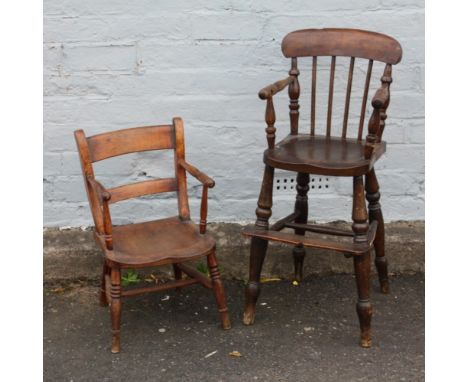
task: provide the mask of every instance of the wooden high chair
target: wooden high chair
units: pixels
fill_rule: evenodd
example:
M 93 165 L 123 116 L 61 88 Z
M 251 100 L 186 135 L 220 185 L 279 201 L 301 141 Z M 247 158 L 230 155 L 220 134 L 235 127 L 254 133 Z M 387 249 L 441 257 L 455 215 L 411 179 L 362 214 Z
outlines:
M 251 237 L 250 268 L 249 282 L 246 288 L 246 302 L 243 321 L 247 326 L 254 323 L 255 307 L 260 291 L 260 275 L 269 240 L 294 245 L 293 253 L 296 281 L 301 279 L 306 247 L 336 250 L 353 258 L 358 290 L 357 311 L 361 328 L 361 346 L 368 348 L 371 344 L 370 325 L 372 310 L 369 298 L 370 254 L 373 247 L 376 254 L 375 260 L 382 292 L 387 294 L 389 289 L 384 244 L 384 223 L 379 201 L 380 195 L 374 165 L 386 150 L 386 143 L 381 140 L 387 116 L 386 111 L 390 101 L 390 90 L 392 66 L 400 62 L 402 55 L 401 45 L 394 39 L 385 35 L 368 31 L 348 29 L 310 29 L 291 32 L 283 39 L 282 48 L 284 56 L 291 59 L 291 67 L 288 77 L 262 89 L 258 96 L 266 102 L 266 116 L 268 149 L 264 153 L 263 159 L 265 166 L 263 181 L 256 211 L 255 229 L 244 232 Z M 328 227 L 308 224 L 308 197 L 310 174 L 353 178 L 353 189 L 352 230 L 340 230 Z M 268 222 L 271 215 L 274 172 L 275 168 L 297 172 L 297 196 L 293 213 L 278 221 L 270 227 Z M 299 82 L 298 57 L 311 57 L 312 64 L 311 121 L 308 133 L 299 133 Z M 343 120 L 340 135 L 332 135 L 332 121 L 335 69 L 338 56 L 350 58 Z M 364 59 L 368 61 L 364 90 L 361 103 L 357 137 L 348 137 L 348 123 L 355 59 Z M 327 115 L 322 134 L 317 133 L 316 108 L 317 61 L 320 56 L 330 56 L 330 70 Z M 275 112 L 272 97 L 287 86 L 289 91 L 290 135 L 275 145 Z M 373 111 L 369 121 L 367 136 L 363 138 L 363 130 L 369 86 L 374 61 L 380 61 L 386 64 L 379 88 L 372 99 Z M 316 235 L 305 236 L 306 232 L 349 237 L 348 241 L 330 239 L 326 240 Z M 280 232 L 285 228 L 292 228 L 294 233 Z M 366 208 L 366 198 L 369 203 L 369 215 Z

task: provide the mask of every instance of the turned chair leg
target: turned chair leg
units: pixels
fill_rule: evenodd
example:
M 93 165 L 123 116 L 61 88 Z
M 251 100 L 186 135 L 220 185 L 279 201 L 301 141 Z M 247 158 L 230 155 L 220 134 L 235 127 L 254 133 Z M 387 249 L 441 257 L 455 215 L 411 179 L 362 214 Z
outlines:
M 220 277 L 220 273 L 218 267 L 215 252 L 208 255 L 207 260 L 210 276 L 212 281 L 213 290 L 217 304 L 220 316 L 223 329 L 230 329 L 231 327 L 224 289 L 224 287 Z
M 250 254 L 249 279 L 245 289 L 245 305 L 243 317 L 243 323 L 246 325 L 254 324 L 256 303 L 260 294 L 260 276 L 268 245 L 268 241 L 254 237 L 251 241 Z M 257 219 L 255 225 L 257 230 L 267 230 L 269 225 L 268 221 L 271 215 L 274 168 L 269 166 L 265 166 L 264 176 L 258 202 L 258 206 L 256 212 Z
M 375 265 L 377 269 L 380 285 L 381 293 L 389 293 L 388 266 L 387 260 L 385 256 L 385 230 L 383 217 L 379 200 L 380 200 L 379 185 L 374 169 L 373 169 L 368 174 L 367 172 L 365 182 L 366 194 L 366 198 L 368 202 L 369 216 L 369 222 L 376 221 L 378 222 L 376 236 L 374 241 L 375 257 Z
M 371 333 L 370 329 L 372 313 L 372 307 L 370 301 L 370 252 L 365 253 L 354 257 L 354 266 L 358 292 L 358 301 L 356 307 L 360 324 L 361 333 L 360 344 L 363 347 L 371 347 Z M 352 227 L 354 234 L 354 243 L 363 243 L 367 242 L 367 235 L 369 228 L 366 206 L 363 179 L 362 175 L 353 177 L 353 209 L 352 216 L 353 222 Z
M 106 276 L 109 274 L 110 270 L 108 266 L 105 261 L 104 261 L 101 278 L 100 297 L 100 305 L 104 307 L 109 305 L 109 302 L 107 298 L 106 287 Z
M 307 193 L 309 189 L 310 174 L 306 173 L 297 173 L 297 183 L 296 187 L 297 193 L 295 205 L 295 212 L 299 213 L 295 220 L 295 223 L 306 224 L 308 217 L 308 202 Z M 294 280 L 301 283 L 303 276 L 303 265 L 306 252 L 304 246 L 295 246 L 292 251 L 294 262 Z M 295 234 L 301 235 L 305 235 L 305 231 L 300 229 L 295 229 Z
M 112 267 L 111 272 L 111 311 L 112 333 L 112 345 L 111 349 L 112 353 L 120 353 L 120 333 L 121 311 L 121 276 L 120 269 Z
M 362 255 L 354 257 L 354 267 L 358 292 L 358 301 L 356 305 L 357 314 L 359 318 L 361 334 L 360 341 L 360 346 L 367 348 L 371 346 L 371 328 L 372 306 L 370 302 L 370 278 L 371 260 L 370 251 Z
M 172 264 L 174 275 L 175 280 L 181 280 L 182 278 L 182 271 L 177 264 Z M 179 292 L 183 289 L 181 287 L 177 287 L 176 290 L 178 292 Z

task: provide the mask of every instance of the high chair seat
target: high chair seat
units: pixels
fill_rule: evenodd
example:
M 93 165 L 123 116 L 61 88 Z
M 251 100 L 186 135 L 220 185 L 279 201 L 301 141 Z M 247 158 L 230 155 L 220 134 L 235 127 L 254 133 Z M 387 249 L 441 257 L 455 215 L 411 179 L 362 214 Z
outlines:
M 366 159 L 364 153 L 365 141 L 359 141 L 356 139 L 349 139 L 327 136 L 304 134 L 289 135 L 275 146 L 274 148 L 265 150 L 264 155 L 264 163 L 269 165 L 275 168 L 279 168 L 291 171 L 323 175 L 338 176 L 354 176 L 363 175 L 368 172 L 371 165 L 382 156 L 386 148 L 385 141 L 375 145 L 374 156 L 370 159 Z

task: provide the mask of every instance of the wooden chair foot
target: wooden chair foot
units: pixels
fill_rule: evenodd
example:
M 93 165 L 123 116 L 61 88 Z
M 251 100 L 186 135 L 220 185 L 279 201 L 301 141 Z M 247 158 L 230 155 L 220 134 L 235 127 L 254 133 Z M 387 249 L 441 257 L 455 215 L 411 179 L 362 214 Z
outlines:
M 231 328 L 231 324 L 228 312 L 228 311 L 227 307 L 225 310 L 219 310 L 219 312 L 221 319 L 221 324 L 223 329 L 226 330 L 232 329 Z
M 298 282 L 299 283 L 302 281 L 303 277 L 303 268 L 304 260 L 306 252 L 304 248 L 302 247 L 294 247 L 293 251 L 294 265 L 294 280 Z
M 390 292 L 388 276 L 388 268 L 387 261 L 385 257 L 380 257 L 376 256 L 375 261 L 375 265 L 377 269 L 378 273 L 379 281 L 380 285 L 380 289 L 383 294 L 387 294 Z
M 251 281 L 246 285 L 245 292 L 246 303 L 244 308 L 243 321 L 244 325 L 251 325 L 254 323 L 255 317 L 256 304 L 258 297 L 260 293 L 260 282 Z
M 220 273 L 218 267 L 215 253 L 211 253 L 207 258 L 207 260 L 210 276 L 212 281 L 213 289 L 220 316 L 222 328 L 226 330 L 231 328 L 231 325 L 227 306 L 225 293 L 223 284 L 221 280 Z
M 369 301 L 359 301 L 356 306 L 356 308 L 360 324 L 361 331 L 360 340 L 360 346 L 366 348 L 371 347 L 371 329 L 370 329 L 372 313 L 372 307 Z
M 363 347 L 371 347 L 371 329 L 372 307 L 370 300 L 370 270 L 371 266 L 370 255 L 370 251 L 360 256 L 356 256 L 353 258 L 358 294 L 358 301 L 356 305 L 356 309 L 359 321 L 361 334 L 360 337 L 360 345 Z
M 120 333 L 121 311 L 122 307 L 121 300 L 121 276 L 120 269 L 116 268 L 112 268 L 111 273 L 111 313 L 112 335 L 112 341 L 111 352 L 116 353 L 120 352 Z
M 112 341 L 111 352 L 114 354 L 119 353 L 121 348 L 120 347 L 120 330 L 116 331 L 112 331 Z
M 178 266 L 177 264 L 172 264 L 173 268 L 174 276 L 175 280 L 181 280 L 182 278 L 182 271 Z M 175 288 L 177 292 L 181 292 L 182 288 L 180 287 L 176 288 Z
M 268 245 L 268 241 L 252 237 L 250 257 L 250 272 L 249 281 L 245 288 L 245 305 L 243 317 L 243 323 L 246 325 L 251 325 L 254 323 L 256 306 L 261 290 L 260 276 Z

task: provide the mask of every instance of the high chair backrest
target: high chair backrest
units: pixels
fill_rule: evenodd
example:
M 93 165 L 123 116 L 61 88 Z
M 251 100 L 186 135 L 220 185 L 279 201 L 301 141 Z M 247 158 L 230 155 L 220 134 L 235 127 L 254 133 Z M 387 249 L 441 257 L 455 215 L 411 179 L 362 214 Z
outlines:
M 389 89 L 392 80 L 391 76 L 392 66 L 400 62 L 402 55 L 402 49 L 399 43 L 393 38 L 383 34 L 363 30 L 330 28 L 328 29 L 310 29 L 294 31 L 285 36 L 282 42 L 282 51 L 285 57 L 291 58 L 291 69 L 289 73 L 293 77 L 289 82 L 291 134 L 298 134 L 300 88 L 298 78 L 299 72 L 297 64 L 297 57 L 312 57 L 311 108 L 310 134 L 315 135 L 316 131 L 317 75 L 317 62 L 319 56 L 331 56 L 328 98 L 328 105 L 325 132 L 326 136 L 332 136 L 332 119 L 335 71 L 337 57 L 349 57 L 349 65 L 345 104 L 341 134 L 342 139 L 347 137 L 348 123 L 354 67 L 356 58 L 368 60 L 366 76 L 360 111 L 357 139 L 362 141 L 368 95 L 374 60 L 386 63 L 381 80 L 382 84 L 377 97 L 372 102 L 385 102 L 379 109 L 379 114 L 374 117 L 378 126 L 380 117 L 381 128 L 370 127 L 372 134 L 376 135 L 376 141 L 380 141 L 385 123 L 386 116 L 385 112 L 390 100 Z

